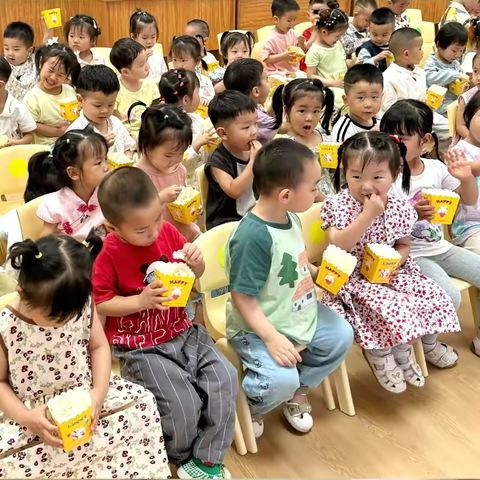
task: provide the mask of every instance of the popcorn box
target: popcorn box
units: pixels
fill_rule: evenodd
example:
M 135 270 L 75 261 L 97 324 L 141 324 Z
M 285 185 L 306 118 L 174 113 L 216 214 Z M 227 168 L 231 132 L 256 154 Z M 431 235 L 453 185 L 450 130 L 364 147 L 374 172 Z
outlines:
M 112 169 L 113 169 L 124 166 L 132 166 L 134 165 L 134 161 L 122 152 L 115 152 L 107 155 L 107 162 L 111 170 Z
M 300 47 L 296 46 L 290 46 L 286 49 L 290 52 L 296 53 L 295 54 L 295 60 L 289 61 L 290 64 L 294 64 L 298 62 L 305 57 L 305 53 L 304 52 Z
M 320 165 L 325 168 L 336 168 L 338 164 L 338 150 L 341 144 L 333 142 L 335 143 L 322 143 L 318 145 Z
M 433 108 L 437 109 L 440 107 L 447 92 L 447 88 L 436 85 L 432 85 L 427 91 L 426 104 Z
M 316 283 L 326 290 L 335 295 L 345 283 L 355 268 L 357 260 L 353 255 L 333 245 L 329 245 L 326 249 L 323 256 L 322 262 L 319 268 L 317 276 Z
M 180 307 L 185 307 L 194 284 L 195 276 L 191 269 L 184 263 L 169 263 L 156 261 L 148 267 L 144 283 L 148 284 L 155 280 L 160 281 L 164 287 L 169 289 L 162 295 L 167 296 L 173 296 L 172 300 L 164 302 L 162 305 Z
M 468 75 L 463 75 L 462 78 L 458 78 L 451 82 L 448 87 L 448 90 L 452 93 L 456 95 L 460 95 L 464 93 L 465 90 L 469 83 L 469 79 Z
M 70 97 L 63 100 L 59 100 L 59 104 L 62 117 L 68 121 L 72 122 L 78 117 L 79 113 L 79 108 L 78 101 L 76 97 Z
M 172 216 L 178 222 L 186 224 L 190 223 L 198 217 L 199 215 L 201 199 L 199 191 L 191 187 L 182 187 L 182 191 L 175 201 L 176 202 L 167 203 L 166 205 Z
M 269 97 L 272 97 L 277 87 L 280 85 L 287 83 L 287 79 L 286 78 L 279 75 L 272 75 L 268 77 L 268 83 L 270 88 Z
M 429 200 L 430 204 L 435 207 L 435 212 L 434 217 L 429 221 L 432 223 L 451 224 L 453 220 L 460 198 L 458 194 L 449 190 L 433 189 L 427 189 L 422 191 L 422 197 Z
M 62 26 L 62 23 L 61 12 L 60 8 L 53 8 L 55 9 L 50 9 L 41 11 L 41 14 L 45 20 L 46 25 L 49 29 Z
M 207 72 L 211 72 L 219 67 L 219 62 L 217 61 L 212 61 L 214 62 L 207 63 Z
M 208 117 L 208 106 L 200 105 L 197 108 L 194 113 L 196 113 L 200 115 L 204 120 Z
M 88 441 L 90 437 L 91 419 L 91 398 L 89 393 L 83 387 L 76 387 L 52 398 L 47 403 L 48 409 L 53 421 L 58 426 L 59 435 L 63 442 L 63 447 L 66 452 Z
M 378 244 L 367 244 L 364 251 L 361 273 L 372 283 L 389 283 L 392 274 L 398 266 L 401 260 L 401 255 L 393 248 L 388 245 Z
M 391 64 L 394 60 L 394 58 L 395 58 L 393 54 L 391 54 L 386 57 L 386 63 L 387 67 L 391 65 Z
M 217 136 L 217 137 L 213 139 L 212 143 L 204 145 L 203 148 L 207 151 L 211 151 L 216 148 L 216 146 L 220 143 L 221 139 Z
M 0 148 L 4 148 L 6 145 L 9 139 L 7 135 L 0 135 Z

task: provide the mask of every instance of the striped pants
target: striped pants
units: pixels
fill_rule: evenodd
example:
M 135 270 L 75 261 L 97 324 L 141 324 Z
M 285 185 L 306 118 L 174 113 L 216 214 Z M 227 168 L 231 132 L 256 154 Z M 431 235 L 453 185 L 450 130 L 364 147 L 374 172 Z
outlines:
M 181 463 L 193 456 L 201 460 L 216 463 L 222 462 L 227 450 L 231 444 L 233 436 L 237 390 L 237 373 L 235 369 L 215 346 L 210 336 L 202 325 L 194 325 L 167 342 L 154 346 L 132 350 L 119 346 L 113 345 L 113 355 L 119 358 L 122 378 L 141 385 L 151 391 L 156 398 L 169 459 L 172 463 Z

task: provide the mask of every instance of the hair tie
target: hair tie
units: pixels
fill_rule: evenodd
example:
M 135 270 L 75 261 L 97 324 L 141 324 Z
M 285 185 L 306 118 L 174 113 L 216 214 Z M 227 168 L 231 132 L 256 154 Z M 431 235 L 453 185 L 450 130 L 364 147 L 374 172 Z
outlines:
M 48 39 L 46 43 L 47 46 L 53 46 L 53 45 L 58 43 L 58 37 L 53 37 L 49 39 Z
M 178 95 L 178 91 L 174 91 L 173 93 L 174 95 Z
M 42 254 L 39 250 L 39 253 L 35 255 L 35 258 L 38 259 L 42 258 Z
M 182 87 L 184 84 L 184 82 L 180 82 L 179 86 Z
M 178 79 L 181 79 L 181 74 L 179 74 L 177 75 Z M 178 73 L 177 71 L 176 73 Z
M 89 243 L 85 240 L 81 242 L 83 243 L 82 244 L 86 247 L 88 248 L 89 247 Z
M 164 119 L 168 119 L 169 118 L 168 114 L 164 114 Z
M 399 144 L 400 140 L 398 136 L 393 134 L 390 134 L 388 135 L 396 141 L 397 144 L 398 142 Z
M 70 144 L 70 138 L 67 138 L 66 141 L 67 144 Z

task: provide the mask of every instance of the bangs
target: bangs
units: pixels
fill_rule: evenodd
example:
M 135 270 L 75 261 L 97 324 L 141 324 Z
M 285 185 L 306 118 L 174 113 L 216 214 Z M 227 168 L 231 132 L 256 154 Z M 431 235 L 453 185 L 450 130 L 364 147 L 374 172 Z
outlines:
M 170 56 L 174 56 L 178 57 L 185 56 L 191 56 L 195 58 L 196 57 L 200 55 L 200 47 L 197 52 L 197 50 L 193 45 L 189 44 L 185 44 L 181 43 L 183 44 L 177 45 L 172 47 L 170 54 Z
M 192 130 L 185 125 L 185 127 L 181 129 L 172 127 L 168 127 L 162 130 L 157 137 L 158 141 L 157 145 L 160 145 L 162 143 L 171 142 L 174 146 L 174 152 L 184 152 L 191 144 L 193 139 Z
M 79 151 L 82 161 L 82 162 L 89 158 L 93 158 L 106 157 L 108 149 L 106 143 L 103 139 L 96 135 L 91 135 L 82 141 L 79 146 Z
M 371 147 L 366 149 L 359 150 L 353 149 L 348 149 L 348 150 L 343 161 L 343 165 L 345 173 L 349 165 L 354 159 L 358 158 L 361 163 L 361 171 L 363 172 L 368 165 L 373 164 L 377 165 L 385 162 L 390 163 L 392 156 L 392 151 L 388 149 L 380 151 L 372 149 Z

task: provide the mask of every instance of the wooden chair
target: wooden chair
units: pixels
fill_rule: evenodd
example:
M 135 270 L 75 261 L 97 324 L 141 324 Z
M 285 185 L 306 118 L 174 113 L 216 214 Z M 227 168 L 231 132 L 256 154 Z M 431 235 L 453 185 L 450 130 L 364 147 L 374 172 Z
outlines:
M 24 240 L 29 238 L 35 241 L 40 238 L 43 225 L 43 221 L 38 218 L 36 214 L 39 205 L 46 196 L 41 196 L 17 208 L 17 213 L 23 238 Z
M 451 103 L 447 108 L 447 116 L 449 128 L 449 133 L 451 137 L 454 137 L 456 132 L 456 119 L 458 111 L 458 100 L 456 101 Z
M 257 30 L 257 41 L 263 43 L 269 33 L 274 27 L 274 25 L 269 25 L 262 27 Z
M 422 11 L 419 9 L 407 9 L 404 14 L 408 17 L 410 24 L 410 26 L 413 22 L 417 22 L 422 21 Z

